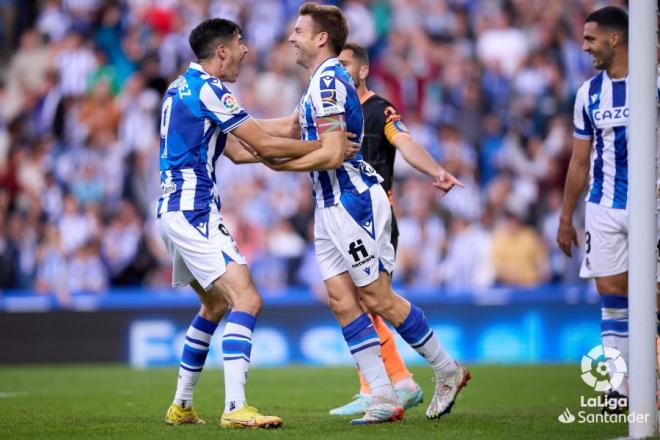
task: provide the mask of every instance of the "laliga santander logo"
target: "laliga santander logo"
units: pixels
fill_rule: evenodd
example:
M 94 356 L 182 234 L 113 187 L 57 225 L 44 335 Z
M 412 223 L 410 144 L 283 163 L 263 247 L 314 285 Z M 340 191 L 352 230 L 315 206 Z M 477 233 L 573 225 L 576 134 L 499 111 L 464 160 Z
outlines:
M 231 113 L 233 113 L 238 110 L 238 104 L 234 96 L 229 93 L 225 93 L 221 98 L 221 101 L 224 107 Z
M 599 345 L 592 348 L 587 354 L 582 357 L 581 362 L 582 380 L 596 391 L 601 392 L 605 392 L 620 386 L 627 372 L 627 366 L 625 361 L 622 356 L 621 352 L 614 348 Z

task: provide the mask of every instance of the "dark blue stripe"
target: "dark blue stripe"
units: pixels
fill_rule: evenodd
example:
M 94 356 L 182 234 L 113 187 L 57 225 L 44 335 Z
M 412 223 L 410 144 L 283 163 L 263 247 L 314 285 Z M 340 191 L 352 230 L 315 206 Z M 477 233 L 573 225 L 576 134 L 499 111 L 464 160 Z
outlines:
M 595 135 L 596 139 L 596 156 L 593 167 L 593 184 L 588 201 L 599 204 L 603 195 L 603 182 L 604 178 L 603 167 L 603 156 L 604 144 L 601 129 L 596 129 Z M 589 94 L 587 98 L 590 120 L 593 120 L 593 111 L 599 108 L 600 102 L 600 96 L 602 88 L 603 74 L 602 72 L 591 80 L 589 90 Z M 592 95 L 598 95 L 594 102 L 591 102 Z
M 321 186 L 324 202 L 324 207 L 333 206 L 334 204 L 334 194 L 331 181 L 327 171 L 320 170 L 322 171 L 318 171 L 318 176 L 317 178 Z
M 185 338 L 185 339 L 194 343 L 200 345 L 207 347 L 209 347 L 209 343 L 196 339 L 190 337 L 186 335 Z
M 197 314 L 193 320 L 191 326 L 198 330 L 211 335 L 215 332 L 218 324 L 204 318 Z M 194 339 L 193 342 L 197 342 Z
M 432 338 L 434 334 L 433 335 L 433 331 L 431 331 L 427 337 L 422 341 L 416 344 L 412 344 L 411 347 L 416 349 L 422 346 Z
M 366 313 L 363 313 L 354 320 L 342 328 L 342 332 L 344 337 L 346 341 L 349 341 L 365 329 L 371 327 L 373 330 L 372 322 Z
M 184 346 L 182 357 L 182 361 L 189 365 L 203 367 L 208 353 L 208 351 L 203 351 L 191 350 L 189 346 Z
M 628 299 L 626 296 L 616 295 L 601 295 L 601 307 L 604 308 L 621 309 L 628 308 Z
M 628 336 L 627 334 L 623 335 L 619 333 L 607 332 L 603 333 L 601 333 L 601 337 L 605 337 L 610 336 L 624 338 L 628 338 Z
M 422 311 L 414 305 L 411 304 L 410 312 L 402 324 L 396 328 L 397 331 L 408 344 L 414 344 L 419 342 L 427 333 L 430 329 L 428 323 Z
M 199 349 L 191 346 L 187 344 L 184 344 L 184 350 L 190 351 L 197 354 L 204 354 L 208 353 L 208 349 Z
M 344 167 L 340 166 L 336 171 L 336 173 L 341 193 L 342 192 L 347 191 L 357 193 L 357 190 L 350 179 L 348 173 Z
M 584 126 L 585 126 L 584 130 L 577 128 L 579 127 L 574 127 L 574 131 L 582 135 L 591 136 L 593 136 L 593 127 L 591 121 L 583 105 L 582 112 L 582 117 L 584 122 Z
M 628 182 L 628 163 L 627 140 L 627 126 L 614 127 L 615 138 L 614 142 L 615 152 L 615 171 L 613 208 L 620 209 L 625 209 L 627 204 Z M 613 107 L 624 107 L 626 102 L 626 81 L 612 82 L 613 86 Z
M 602 320 L 601 323 L 601 332 L 613 331 L 623 333 L 623 332 L 628 333 L 628 320 Z
M 194 210 L 204 210 L 208 208 L 212 183 L 205 169 L 195 167 L 193 170 L 196 176 L 196 185 L 195 192 L 194 205 L 193 203 Z
M 240 341 L 223 339 L 222 344 L 223 353 L 228 354 L 243 354 L 249 358 L 251 352 L 252 346 L 251 342 L 243 340 Z
M 374 342 L 373 343 L 367 344 L 358 348 L 354 350 L 351 350 L 351 354 L 355 354 L 368 348 L 376 346 L 380 347 L 380 340 Z
M 224 150 L 226 143 L 227 135 L 221 131 L 216 141 L 216 144 L 214 154 L 212 158 L 212 179 L 215 183 L 216 179 L 216 167 L 215 165 L 217 160 Z
M 176 170 L 172 169 L 171 172 L 172 179 L 172 183 L 176 185 L 176 191 L 172 194 L 171 194 L 168 202 L 168 206 L 167 210 L 168 212 L 180 210 L 180 201 L 181 197 L 183 180 L 182 172 L 180 170 Z
M 184 368 L 182 369 L 192 372 L 200 372 L 204 369 L 202 368 L 198 368 L 192 369 L 194 368 L 189 368 L 183 365 L 180 365 L 180 368 Z
M 229 315 L 227 319 L 227 323 L 234 323 L 248 328 L 251 332 L 254 328 L 256 323 L 256 317 L 255 317 L 248 313 L 240 311 L 232 311 Z
M 242 359 L 250 363 L 250 360 L 247 358 L 243 356 L 233 356 L 229 357 L 224 357 L 223 359 L 226 361 L 233 360 Z

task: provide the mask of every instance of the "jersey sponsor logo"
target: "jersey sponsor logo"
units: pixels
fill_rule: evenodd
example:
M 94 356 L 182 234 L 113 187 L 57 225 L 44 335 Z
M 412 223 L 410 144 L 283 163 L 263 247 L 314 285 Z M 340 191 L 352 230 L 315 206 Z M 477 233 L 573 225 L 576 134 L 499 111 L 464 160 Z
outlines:
M 333 90 L 322 90 L 321 93 L 321 99 L 324 107 L 332 106 L 337 104 L 336 100 L 335 91 Z
M 592 114 L 593 114 L 594 125 L 599 128 L 619 126 L 624 126 L 628 124 L 629 116 L 629 107 L 613 107 L 615 108 L 594 109 Z
M 229 113 L 234 114 L 240 111 L 240 107 L 239 107 L 238 103 L 233 95 L 229 93 L 225 93 L 221 98 L 221 102 L 224 107 Z
M 200 232 L 204 232 L 206 231 L 206 227 L 207 223 L 205 222 L 200 222 L 199 224 L 195 226 Z
M 175 183 L 171 183 L 167 184 L 162 182 L 161 187 L 161 196 L 164 196 L 175 193 L 177 190 L 177 186 Z

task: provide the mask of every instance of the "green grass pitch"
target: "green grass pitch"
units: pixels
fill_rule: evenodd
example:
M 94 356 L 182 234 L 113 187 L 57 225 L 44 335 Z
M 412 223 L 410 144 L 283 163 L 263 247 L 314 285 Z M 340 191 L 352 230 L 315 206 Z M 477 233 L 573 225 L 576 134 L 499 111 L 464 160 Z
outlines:
M 576 415 L 581 394 L 588 394 L 589 388 L 580 381 L 578 365 L 506 366 L 471 366 L 473 379 L 460 395 L 452 413 L 439 420 L 425 420 L 424 412 L 433 390 L 430 368 L 414 368 L 415 378 L 425 390 L 425 403 L 407 412 L 403 422 L 382 425 L 349 426 L 349 418 L 329 417 L 328 409 L 346 402 L 357 389 L 357 378 L 352 368 L 327 368 L 295 367 L 278 369 L 254 368 L 250 373 L 247 391 L 249 403 L 265 412 L 283 417 L 284 425 L 281 429 L 264 431 L 247 430 L 237 431 L 224 430 L 216 424 L 223 407 L 223 382 L 221 370 L 208 369 L 202 375 L 196 390 L 194 406 L 207 425 L 170 427 L 163 423 L 164 414 L 173 397 L 177 368 L 137 371 L 117 365 L 61 365 L 0 367 L 0 439 L 27 438 L 51 439 L 94 438 L 138 439 L 143 438 L 199 439 L 236 438 L 289 439 L 360 439 L 365 438 L 400 439 L 492 439 L 530 438 L 539 439 L 595 439 L 620 437 L 627 435 L 627 425 L 612 423 L 582 424 L 562 424 L 556 419 L 566 407 Z

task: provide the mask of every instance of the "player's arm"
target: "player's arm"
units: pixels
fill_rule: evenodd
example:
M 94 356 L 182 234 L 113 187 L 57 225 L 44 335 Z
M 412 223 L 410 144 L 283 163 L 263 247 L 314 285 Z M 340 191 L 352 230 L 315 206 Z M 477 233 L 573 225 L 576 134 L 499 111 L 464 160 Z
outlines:
M 398 132 L 390 142 L 394 145 L 408 163 L 420 172 L 425 174 L 434 179 L 433 185 L 441 190 L 445 193 L 449 192 L 454 186 L 464 187 L 464 184 L 435 161 L 425 148 L 419 145 L 408 133 Z
M 273 136 L 291 138 L 300 138 L 300 126 L 298 116 L 298 109 L 295 109 L 291 115 L 287 117 L 271 119 L 260 119 L 259 122 L 263 128 L 269 135 Z
M 269 164 L 270 167 L 279 171 L 311 171 L 333 169 L 339 168 L 344 160 L 347 139 L 345 115 L 343 113 L 319 117 L 317 120 L 317 128 L 320 135 L 321 144 L 321 148 L 301 157 L 277 164 Z
M 590 164 L 591 138 L 587 139 L 579 137 L 574 137 L 573 146 L 573 150 L 569 165 L 564 188 L 563 200 L 557 236 L 557 243 L 561 250 L 568 256 L 572 256 L 572 244 L 578 245 L 577 234 L 572 221 L 573 215 L 580 196 L 586 185 L 589 177 Z
M 223 154 L 230 159 L 233 163 L 238 164 L 253 163 L 262 162 L 262 160 L 253 149 L 236 137 L 231 134 L 227 136 L 227 140 Z
M 257 121 L 253 119 L 249 119 L 232 130 L 231 133 L 239 139 L 249 145 L 262 158 L 266 159 L 289 158 L 296 158 L 319 149 L 322 144 L 318 141 L 305 141 L 294 139 L 272 136 L 267 133 Z

